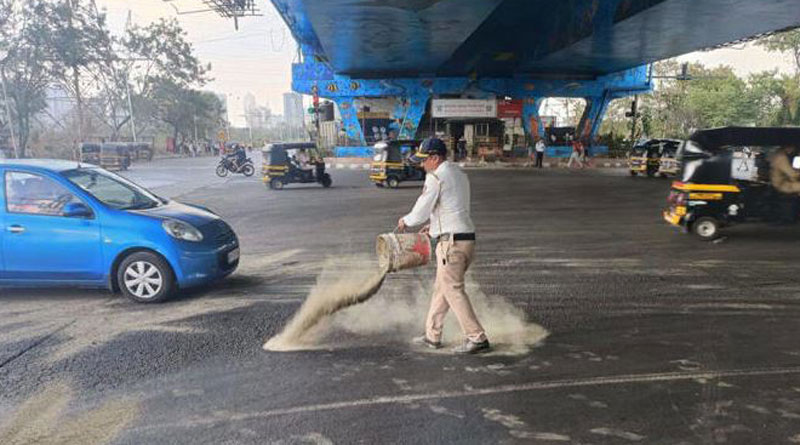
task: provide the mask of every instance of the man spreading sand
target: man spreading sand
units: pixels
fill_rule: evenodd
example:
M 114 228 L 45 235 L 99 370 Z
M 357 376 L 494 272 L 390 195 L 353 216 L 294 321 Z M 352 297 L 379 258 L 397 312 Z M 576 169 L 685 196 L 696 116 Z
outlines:
M 408 227 L 420 226 L 429 222 L 422 230 L 427 231 L 438 241 L 436 249 L 437 263 L 436 281 L 427 317 L 425 334 L 413 340 L 414 343 L 437 349 L 442 347 L 441 339 L 444 320 L 448 310 L 452 308 L 466 338 L 463 344 L 453 349 L 455 353 L 472 354 L 489 350 L 490 345 L 483 328 L 477 318 L 465 289 L 465 274 L 473 260 L 475 244 L 475 230 L 470 215 L 470 186 L 468 178 L 460 168 L 447 160 L 447 150 L 443 141 L 437 138 L 428 138 L 423 141 L 418 151 L 409 159 L 413 162 L 421 163 L 427 174 L 423 191 L 409 214 L 399 219 L 398 230 L 403 231 Z

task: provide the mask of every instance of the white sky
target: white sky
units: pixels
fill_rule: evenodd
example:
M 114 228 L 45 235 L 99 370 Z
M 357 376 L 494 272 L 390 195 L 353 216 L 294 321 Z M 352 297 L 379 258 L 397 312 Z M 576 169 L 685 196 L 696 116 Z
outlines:
M 259 105 L 268 105 L 274 113 L 283 114 L 282 94 L 291 90 L 291 63 L 296 58 L 297 47 L 284 23 L 268 0 L 256 0 L 263 16 L 240 19 L 239 30 L 235 32 L 233 21 L 219 17 L 215 13 L 177 14 L 175 8 L 183 12 L 204 9 L 203 2 L 196 0 L 96 0 L 99 7 L 107 9 L 110 28 L 116 33 L 121 33 L 130 10 L 134 24 L 144 25 L 164 17 L 177 17 L 185 30 L 201 61 L 212 64 L 211 76 L 215 79 L 205 89 L 227 94 L 230 119 L 234 125 L 244 125 L 242 99 L 249 92 L 253 93 Z M 726 49 L 693 53 L 680 57 L 681 61 L 699 61 L 709 66 L 722 65 L 731 65 L 739 76 L 776 68 L 789 73 L 793 66 L 790 56 L 771 54 L 751 45 L 744 45 L 736 49 Z

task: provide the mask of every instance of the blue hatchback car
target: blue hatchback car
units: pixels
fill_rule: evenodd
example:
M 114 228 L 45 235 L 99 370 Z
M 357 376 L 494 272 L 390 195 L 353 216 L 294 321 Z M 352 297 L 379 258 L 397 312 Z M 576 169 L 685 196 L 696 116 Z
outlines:
M 166 200 L 119 176 L 94 166 L 74 162 L 51 160 L 0 160 L 0 286 L 95 286 L 118 290 L 137 302 L 161 302 L 178 290 L 199 286 L 222 278 L 235 271 L 239 261 L 239 241 L 229 225 L 208 209 Z

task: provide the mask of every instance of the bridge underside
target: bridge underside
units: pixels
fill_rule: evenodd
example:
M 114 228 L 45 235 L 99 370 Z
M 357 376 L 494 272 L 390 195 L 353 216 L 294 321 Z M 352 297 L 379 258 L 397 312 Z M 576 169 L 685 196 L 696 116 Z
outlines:
M 609 100 L 651 89 L 643 64 L 769 32 L 800 25 L 800 12 L 796 0 L 295 0 L 272 0 L 300 45 L 305 60 L 293 68 L 293 88 L 298 92 L 332 98 L 339 106 L 349 134 L 364 141 L 356 121 L 345 115 L 354 98 L 367 97 L 394 97 L 408 133 L 416 130 L 413 120 L 432 96 L 493 94 L 525 100 L 527 116 L 535 103 L 545 97 L 560 96 L 584 97 L 588 100 L 586 120 L 590 133 L 595 130 Z

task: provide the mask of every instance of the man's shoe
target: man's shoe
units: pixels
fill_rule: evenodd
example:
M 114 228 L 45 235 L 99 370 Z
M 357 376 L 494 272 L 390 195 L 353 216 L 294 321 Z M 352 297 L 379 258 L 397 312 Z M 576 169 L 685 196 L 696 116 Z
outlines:
M 473 342 L 469 340 L 465 340 L 463 344 L 453 349 L 453 352 L 459 354 L 474 354 L 488 351 L 491 347 L 489 341 L 485 340 L 481 342 Z
M 441 342 L 435 342 L 428 339 L 426 335 L 421 335 L 423 336 L 416 337 L 412 339 L 412 343 L 416 345 L 425 346 L 432 349 L 439 349 L 443 346 Z

